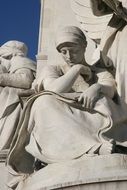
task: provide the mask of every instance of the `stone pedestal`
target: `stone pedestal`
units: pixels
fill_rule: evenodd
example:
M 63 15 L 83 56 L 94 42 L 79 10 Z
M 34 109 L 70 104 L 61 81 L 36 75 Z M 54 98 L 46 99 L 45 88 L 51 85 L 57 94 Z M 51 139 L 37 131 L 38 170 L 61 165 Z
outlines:
M 79 159 L 67 162 L 56 164 L 51 164 L 35 173 L 26 179 L 23 184 L 22 189 L 25 190 L 42 190 L 59 189 L 64 190 L 62 189 L 69 190 L 111 190 L 126 190 L 127 188 L 127 155 L 113 154 L 112 155 L 102 156 L 92 156 L 88 157 L 85 156 Z

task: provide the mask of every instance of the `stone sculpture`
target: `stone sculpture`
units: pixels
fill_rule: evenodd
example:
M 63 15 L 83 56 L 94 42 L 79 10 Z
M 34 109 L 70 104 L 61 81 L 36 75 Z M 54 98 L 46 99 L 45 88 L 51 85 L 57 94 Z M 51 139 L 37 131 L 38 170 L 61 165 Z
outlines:
M 94 41 L 100 44 L 96 50 L 93 59 L 93 66 L 86 63 L 84 55 L 87 44 L 85 36 L 79 28 L 72 26 L 66 27 L 58 31 L 56 42 L 56 48 L 63 58 L 63 64 L 57 65 L 46 65 L 36 81 L 35 88 L 37 93 L 29 98 L 24 109 L 14 138 L 12 144 L 7 161 L 11 173 L 15 178 L 9 183 L 9 187 L 19 190 L 37 189 L 53 189 L 61 187 L 64 183 L 64 187 L 83 183 L 91 183 L 90 176 L 94 183 L 97 182 L 111 180 L 115 181 L 117 176 L 117 182 L 120 178 L 125 181 L 121 187 L 122 190 L 126 190 L 126 165 L 127 156 L 122 154 L 127 154 L 127 118 L 126 78 L 126 26 L 126 2 L 114 0 L 113 1 L 103 0 L 98 1 L 94 0 L 89 1 L 79 0 L 71 0 L 73 4 L 73 10 L 81 14 L 85 14 L 86 3 L 90 4 L 91 11 L 90 14 L 95 14 L 92 19 L 87 20 L 93 23 L 93 20 L 99 18 L 96 16 L 103 16 L 106 25 L 103 28 L 103 38 L 101 32 L 97 33 L 97 38 L 94 32 L 86 30 Z M 76 13 L 76 18 L 83 21 L 83 16 Z M 97 170 L 96 181 L 91 173 Z M 80 11 L 76 6 L 83 6 Z M 82 22 L 82 26 L 86 28 L 86 25 Z M 98 165 L 90 167 L 93 163 Z M 97 189 L 101 189 L 100 183 Z M 91 189 L 95 188 L 92 185 Z
M 27 47 L 24 43 L 17 41 L 8 41 L 0 47 L 0 105 L 0 150 L 7 149 L 9 148 L 13 137 L 17 127 L 22 110 L 21 107 L 19 96 L 20 93 L 26 89 L 26 90 L 31 88 L 31 85 L 35 77 L 34 72 L 35 74 L 36 67 L 35 62 L 30 59 L 26 57 L 27 51 Z
M 68 26 L 59 31 L 56 41 L 56 48 L 61 54 L 65 61 L 63 65 L 56 66 L 52 65 L 46 65 L 37 82 L 36 90 L 43 91 L 36 94 L 28 100 L 18 127 L 19 131 L 13 140 L 12 146 L 8 158 L 8 165 L 17 172 L 17 177 L 19 174 L 19 182 L 24 176 L 24 175 L 33 173 L 37 159 L 37 163 L 39 159 L 42 168 L 48 164 L 65 162 L 86 156 L 104 154 L 110 154 L 114 152 L 119 152 L 123 150 L 121 147 L 126 146 L 126 134 L 123 140 L 123 134 L 126 130 L 122 120 L 123 109 L 113 99 L 116 93 L 115 81 L 112 75 L 106 70 L 103 68 L 97 66 L 99 65 L 90 66 L 85 62 L 84 53 L 87 45 L 85 36 L 79 28 L 72 26 Z

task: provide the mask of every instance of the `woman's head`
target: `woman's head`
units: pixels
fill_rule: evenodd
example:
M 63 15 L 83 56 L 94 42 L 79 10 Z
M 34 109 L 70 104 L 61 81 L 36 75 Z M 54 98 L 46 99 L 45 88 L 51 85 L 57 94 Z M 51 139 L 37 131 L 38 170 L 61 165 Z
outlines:
M 4 44 L 0 47 L 0 56 L 7 59 L 11 59 L 12 56 L 19 55 L 26 56 L 27 52 L 27 47 L 24 43 L 19 41 L 13 40 L 14 41 L 9 41 Z
M 58 31 L 56 39 L 56 48 L 61 54 L 63 58 L 66 62 L 68 64 L 71 66 L 75 65 L 73 64 L 78 64 L 82 62 L 84 59 L 84 54 L 87 44 L 86 38 L 84 34 L 78 27 L 72 26 L 67 26 L 62 29 Z

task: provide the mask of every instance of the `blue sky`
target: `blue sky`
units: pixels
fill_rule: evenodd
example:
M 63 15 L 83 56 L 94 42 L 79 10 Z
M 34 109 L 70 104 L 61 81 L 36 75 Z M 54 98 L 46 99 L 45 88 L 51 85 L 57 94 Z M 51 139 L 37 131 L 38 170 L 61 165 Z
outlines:
M 7 41 L 12 40 L 18 40 L 24 42 L 25 42 L 28 47 L 29 50 L 28 55 L 31 58 L 35 60 L 35 56 L 37 53 L 38 43 L 39 27 L 40 7 L 40 0 L 0 0 L 0 45 L 1 45 Z

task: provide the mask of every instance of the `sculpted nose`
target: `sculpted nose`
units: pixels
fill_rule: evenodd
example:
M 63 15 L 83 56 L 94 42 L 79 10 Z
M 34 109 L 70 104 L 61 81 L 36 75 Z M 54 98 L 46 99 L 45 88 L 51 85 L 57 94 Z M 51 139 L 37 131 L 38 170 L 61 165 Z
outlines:
M 68 51 L 66 52 L 66 56 L 69 60 L 71 56 L 70 54 L 70 51 Z

